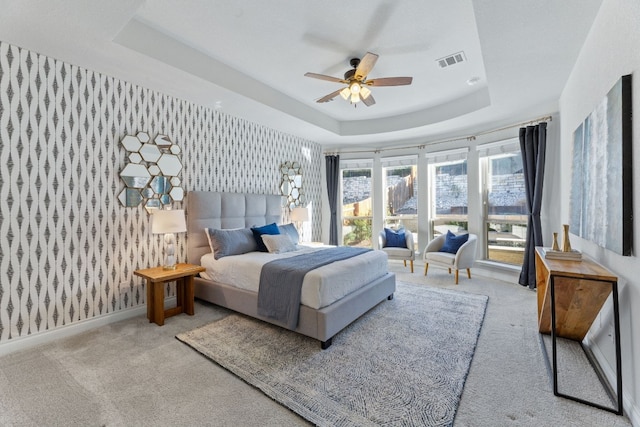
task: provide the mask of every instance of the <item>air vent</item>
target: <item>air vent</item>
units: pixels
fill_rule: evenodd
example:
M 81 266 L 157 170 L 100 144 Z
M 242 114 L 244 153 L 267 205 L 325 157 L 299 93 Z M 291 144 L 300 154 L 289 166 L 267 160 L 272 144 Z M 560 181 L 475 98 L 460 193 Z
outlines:
M 437 60 L 438 63 L 441 68 L 445 68 L 461 62 L 465 61 L 465 59 L 464 52 L 460 51 L 462 52 L 455 53 L 446 57 L 441 58 Z

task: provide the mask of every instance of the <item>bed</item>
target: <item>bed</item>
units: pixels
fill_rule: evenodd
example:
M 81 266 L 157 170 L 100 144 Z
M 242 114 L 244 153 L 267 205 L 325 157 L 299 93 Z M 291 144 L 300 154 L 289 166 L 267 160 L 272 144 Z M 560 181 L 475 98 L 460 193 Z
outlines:
M 212 254 L 205 228 L 224 229 L 237 229 L 273 223 L 281 224 L 282 214 L 282 196 L 275 195 L 192 191 L 187 194 L 187 259 L 189 263 L 201 265 L 201 261 L 205 255 Z M 395 291 L 395 275 L 387 271 L 385 259 L 384 270 L 369 279 L 355 289 L 347 288 L 346 294 L 326 305 L 326 301 L 315 304 L 312 302 L 300 304 L 298 321 L 294 331 L 320 341 L 322 349 L 326 349 L 331 345 L 333 336 L 362 315 L 385 299 L 392 299 Z M 195 297 L 270 323 L 282 326 L 278 321 L 258 314 L 258 295 L 253 286 L 247 284 L 244 277 L 237 278 L 238 283 L 225 283 L 216 276 L 195 277 Z M 330 282 L 350 281 L 348 263 L 356 260 L 340 261 L 343 275 L 340 279 L 330 278 Z M 378 251 L 371 251 L 370 256 L 379 256 Z M 254 258 L 261 255 L 251 254 Z

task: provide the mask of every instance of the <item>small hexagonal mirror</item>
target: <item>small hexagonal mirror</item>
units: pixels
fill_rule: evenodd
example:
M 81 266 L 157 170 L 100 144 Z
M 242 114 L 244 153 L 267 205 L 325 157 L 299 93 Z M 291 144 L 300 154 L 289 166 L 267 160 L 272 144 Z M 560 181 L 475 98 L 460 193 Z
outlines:
M 184 197 L 184 191 L 182 187 L 179 187 L 175 186 L 170 190 L 169 195 L 174 201 L 182 201 Z
M 160 158 L 162 154 L 160 150 L 157 145 L 151 144 L 145 144 L 140 148 L 139 152 L 143 159 L 148 162 L 157 162 L 159 158 Z
M 145 207 L 148 212 L 150 212 L 155 209 L 160 209 L 161 205 L 160 200 L 156 198 L 152 198 L 154 199 L 148 199 L 145 204 Z
M 150 187 L 145 187 L 141 192 L 143 197 L 148 199 L 154 197 L 155 193 L 154 192 Z
M 139 139 L 134 136 L 128 135 L 121 140 L 121 143 L 127 151 L 133 152 L 137 152 L 140 148 L 142 144 L 141 143 Z
M 150 187 L 156 194 L 168 194 L 171 188 L 168 177 L 162 176 L 156 176 L 151 180 Z
M 150 138 L 147 132 L 140 132 L 135 136 L 143 143 L 149 142 Z
M 138 152 L 131 152 L 128 157 L 130 162 L 133 163 L 140 163 L 142 160 L 142 158 Z
M 124 188 L 118 196 L 118 198 L 123 206 L 130 207 L 134 207 L 139 205 L 143 199 L 143 197 L 140 191 L 136 189 L 128 188 Z
M 140 164 L 135 164 L 131 163 L 126 165 L 120 173 L 120 177 L 122 178 L 128 188 L 144 188 L 150 180 L 151 176 L 145 166 Z
M 168 136 L 166 135 L 158 134 L 154 140 L 155 144 L 160 147 L 167 147 L 172 145 L 172 142 Z
M 182 164 L 177 156 L 172 154 L 168 154 L 164 153 L 157 162 L 157 164 L 161 171 L 165 176 L 175 176 L 179 173 L 182 168 Z

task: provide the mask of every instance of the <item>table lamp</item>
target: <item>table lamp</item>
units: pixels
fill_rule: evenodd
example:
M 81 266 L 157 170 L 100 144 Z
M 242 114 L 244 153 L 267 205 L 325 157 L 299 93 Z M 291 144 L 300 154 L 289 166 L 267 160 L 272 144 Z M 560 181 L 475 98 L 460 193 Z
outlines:
M 172 270 L 176 268 L 175 245 L 175 233 L 187 232 L 184 210 L 156 210 L 151 216 L 151 232 L 154 234 L 164 234 L 165 250 L 165 259 L 163 267 L 166 270 Z
M 301 223 L 309 220 L 308 209 L 304 207 L 295 207 L 291 212 L 290 219 L 295 222 L 299 233 L 302 233 L 301 227 Z

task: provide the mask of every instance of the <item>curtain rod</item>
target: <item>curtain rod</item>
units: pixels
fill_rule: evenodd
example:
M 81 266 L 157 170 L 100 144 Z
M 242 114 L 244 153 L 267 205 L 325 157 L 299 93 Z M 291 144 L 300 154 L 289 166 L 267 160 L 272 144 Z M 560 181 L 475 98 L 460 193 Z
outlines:
M 491 130 L 477 133 L 469 136 L 436 141 L 417 145 L 386 148 L 360 150 L 330 151 L 325 151 L 323 155 L 348 154 L 371 153 L 379 153 L 385 151 L 389 151 L 416 148 L 421 149 L 430 146 L 445 143 L 459 141 L 463 140 L 472 141 L 476 139 L 476 137 L 499 132 L 510 129 L 530 125 L 536 124 L 547 121 L 552 121 L 552 116 L 548 115 L 540 118 Z

